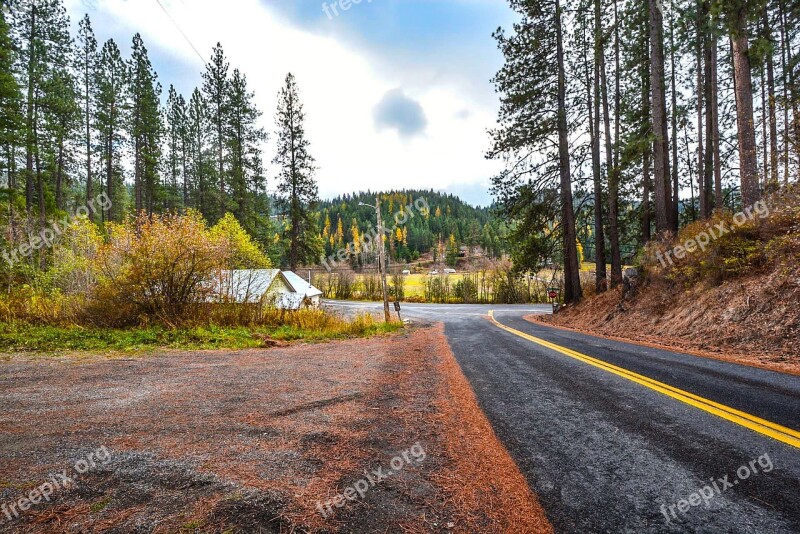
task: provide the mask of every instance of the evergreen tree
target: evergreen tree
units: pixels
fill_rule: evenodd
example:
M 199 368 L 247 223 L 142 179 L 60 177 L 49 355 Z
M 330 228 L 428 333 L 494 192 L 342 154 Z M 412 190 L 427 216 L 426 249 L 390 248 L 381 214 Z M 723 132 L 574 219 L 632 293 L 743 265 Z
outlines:
M 153 215 L 157 204 L 163 198 L 159 186 L 158 169 L 161 156 L 161 146 L 162 126 L 159 100 L 161 92 L 161 87 L 154 72 L 141 36 L 137 33 L 133 39 L 132 56 L 129 62 L 129 89 L 131 104 L 129 130 L 133 154 L 135 205 L 136 212 L 146 211 L 148 215 Z
M 126 86 L 128 73 L 117 46 L 113 40 L 109 40 L 102 47 L 99 58 L 96 86 L 97 90 L 96 101 L 97 106 L 95 121 L 101 144 L 101 160 L 104 165 L 106 194 L 112 203 L 103 216 L 105 221 L 116 221 L 121 214 L 119 198 L 122 199 L 123 169 L 121 162 L 121 151 L 125 140 L 123 126 L 127 116 Z
M 742 203 L 748 207 L 758 201 L 761 195 L 759 185 L 753 101 L 752 62 L 749 41 L 751 18 L 757 16 L 761 11 L 754 6 L 760 2 L 747 2 L 743 0 L 723 2 L 722 9 L 730 34 L 734 68 L 739 157 Z
M 166 171 L 164 187 L 166 191 L 166 209 L 174 209 L 180 206 L 186 206 L 188 201 L 188 191 L 186 177 L 186 164 L 187 110 L 184 98 L 175 91 L 174 85 L 169 86 L 165 117 L 165 128 L 167 153 L 166 162 Z
M 206 69 L 203 75 L 203 94 L 207 109 L 207 119 L 213 131 L 212 143 L 214 157 L 216 161 L 215 178 L 219 208 L 215 217 L 210 217 L 211 213 L 207 205 L 207 218 L 215 219 L 220 217 L 227 211 L 228 203 L 226 195 L 225 152 L 226 105 L 229 86 L 228 79 L 229 64 L 224 55 L 221 44 L 217 43 L 213 50 L 211 61 L 206 65 Z M 212 198 L 209 193 L 207 200 Z
M 88 14 L 80 21 L 77 39 L 76 70 L 78 75 L 83 117 L 86 176 L 86 203 L 90 202 L 94 195 L 93 186 L 92 158 L 93 154 L 93 124 L 94 106 L 97 59 L 97 43 Z M 89 212 L 90 221 L 94 219 L 94 212 Z
M 50 142 L 47 147 L 48 163 L 52 170 L 51 174 L 54 178 L 54 183 L 56 206 L 59 210 L 65 210 L 64 193 L 68 178 L 67 171 L 75 161 L 75 147 L 81 122 L 81 118 L 78 95 L 74 77 L 67 69 L 62 67 L 51 70 L 43 88 L 43 96 L 41 102 L 45 132 Z
M 286 242 L 288 266 L 293 271 L 300 265 L 318 260 L 321 248 L 315 226 L 314 210 L 317 202 L 318 187 L 314 179 L 315 161 L 309 152 L 309 143 L 305 136 L 303 107 L 299 100 L 298 88 L 294 77 L 290 72 L 286 77 L 284 86 L 280 92 L 276 119 L 277 131 L 277 154 L 272 162 L 278 166 L 278 194 L 286 221 L 284 238 Z
M 233 212 L 242 225 L 252 234 L 256 233 L 259 207 L 263 209 L 259 201 L 265 193 L 266 183 L 262 166 L 261 146 L 267 139 L 265 131 L 257 125 L 261 113 L 253 102 L 254 94 L 248 91 L 246 77 L 236 68 L 230 80 L 225 111 L 225 136 L 229 161 L 229 189 L 234 202 Z
M 206 219 L 210 219 L 212 206 L 209 200 L 209 178 L 210 172 L 207 153 L 207 107 L 201 91 L 195 88 L 190 99 L 187 115 L 187 129 L 186 136 L 188 144 L 188 179 L 192 206 L 198 209 Z
M 13 196 L 16 190 L 16 149 L 20 141 L 23 123 L 20 105 L 22 101 L 22 97 L 19 84 L 14 76 L 14 70 L 13 66 L 14 58 L 12 43 L 9 33 L 9 28 L 5 19 L 5 13 L 0 10 L 0 146 L 4 152 L 4 156 L 0 161 L 0 168 L 6 176 L 5 185 L 12 197 L 9 203 L 9 209 L 13 209 L 14 201 Z M 13 220 L 13 212 L 11 215 L 10 219 Z
M 45 91 L 44 87 L 51 72 L 57 67 L 66 65 L 71 41 L 68 29 L 69 21 L 61 0 L 38 0 L 34 2 L 15 2 L 10 10 L 13 32 L 19 51 L 20 71 L 22 75 L 22 84 L 25 88 L 25 123 L 24 127 L 25 141 L 26 206 L 29 213 L 33 211 L 34 203 L 38 204 L 40 225 L 45 226 L 45 188 L 42 161 L 44 154 L 43 137 L 41 133 L 42 110 L 41 106 Z M 37 198 L 34 202 L 34 186 L 36 191 Z
M 516 266 L 522 270 L 537 270 L 552 251 L 552 240 L 542 231 L 555 220 L 559 220 L 561 248 L 565 278 L 565 298 L 567 302 L 578 302 L 582 296 L 577 258 L 575 222 L 569 149 L 569 128 L 562 10 L 560 2 L 510 0 L 511 7 L 521 16 L 521 20 L 514 24 L 514 33 L 510 36 L 500 29 L 494 34 L 506 63 L 493 80 L 501 97 L 501 108 L 497 128 L 491 132 L 493 144 L 488 157 L 511 160 L 513 164 L 493 180 L 495 193 L 499 196 L 503 215 L 516 226 L 513 240 L 518 246 L 515 255 Z

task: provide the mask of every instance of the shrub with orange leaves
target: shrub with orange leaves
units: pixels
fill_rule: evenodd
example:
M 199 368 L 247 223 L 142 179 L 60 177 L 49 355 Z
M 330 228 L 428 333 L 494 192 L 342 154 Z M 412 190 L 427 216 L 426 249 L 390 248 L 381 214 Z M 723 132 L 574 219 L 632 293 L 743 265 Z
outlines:
M 141 215 L 122 224 L 109 224 L 109 240 L 100 249 L 97 256 L 98 282 L 92 299 L 91 314 L 97 322 L 116 325 L 148 322 L 154 320 L 170 325 L 181 322 L 190 305 L 206 299 L 215 271 L 225 267 L 228 254 L 228 242 L 212 235 L 201 215 L 193 210 L 183 215 Z

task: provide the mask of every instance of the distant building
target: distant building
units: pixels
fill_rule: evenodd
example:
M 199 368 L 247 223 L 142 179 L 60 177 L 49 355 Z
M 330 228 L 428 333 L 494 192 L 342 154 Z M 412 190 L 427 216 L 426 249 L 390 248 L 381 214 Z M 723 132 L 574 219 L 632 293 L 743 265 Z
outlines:
M 306 280 L 292 271 L 283 271 L 282 273 L 295 291 L 296 294 L 302 295 L 301 303 L 305 298 L 312 307 L 318 307 L 321 303 L 322 291 L 312 285 Z
M 256 270 L 224 270 L 219 272 L 218 277 L 212 284 L 210 301 L 215 302 L 260 303 L 266 306 L 273 306 L 280 309 L 298 309 L 306 307 L 317 308 L 321 303 L 322 292 L 293 272 L 276 269 L 260 269 Z

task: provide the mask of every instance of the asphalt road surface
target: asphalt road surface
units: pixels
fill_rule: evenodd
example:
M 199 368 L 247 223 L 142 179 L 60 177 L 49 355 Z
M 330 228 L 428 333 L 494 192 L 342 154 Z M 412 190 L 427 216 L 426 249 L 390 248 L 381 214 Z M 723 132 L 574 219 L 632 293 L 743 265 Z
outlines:
M 720 532 L 765 533 L 800 532 L 800 377 L 534 325 L 522 318 L 529 313 L 547 313 L 550 306 L 403 305 L 403 316 L 422 321 L 442 321 L 453 351 L 493 427 L 534 489 L 557 532 L 581 533 L 610 532 Z M 339 303 L 335 307 L 381 309 L 381 304 Z

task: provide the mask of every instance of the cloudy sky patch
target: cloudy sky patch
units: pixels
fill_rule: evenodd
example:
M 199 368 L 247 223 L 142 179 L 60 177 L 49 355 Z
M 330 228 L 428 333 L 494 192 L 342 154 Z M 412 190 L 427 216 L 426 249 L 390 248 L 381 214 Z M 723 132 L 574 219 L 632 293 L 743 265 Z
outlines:
M 445 190 L 484 203 L 491 197 L 481 192 L 501 164 L 484 160 L 488 139 L 486 132 L 495 122 L 498 102 L 489 81 L 503 62 L 490 33 L 500 25 L 509 26 L 514 15 L 501 0 L 376 0 L 355 4 L 332 19 L 325 15 L 320 0 L 239 0 L 222 3 L 216 0 L 161 0 L 168 16 L 155 0 L 65 0 L 74 27 L 88 11 L 100 44 L 113 37 L 127 56 L 133 34 L 140 31 L 165 90 L 172 83 L 187 98 L 195 86 L 201 86 L 202 58 L 208 58 L 215 43 L 220 42 L 232 67 L 245 73 L 257 104 L 264 113 L 261 124 L 272 133 L 278 92 L 288 71 L 296 76 L 307 116 L 306 131 L 320 169 L 317 176 L 323 198 L 365 189 L 430 188 Z M 275 190 L 274 171 L 269 166 L 275 147 L 268 143 L 264 153 L 269 189 Z
M 378 130 L 386 128 L 396 130 L 400 136 L 407 139 L 424 133 L 427 123 L 423 108 L 418 102 L 408 97 L 398 88 L 390 91 L 385 94 L 375 109 L 375 123 Z

